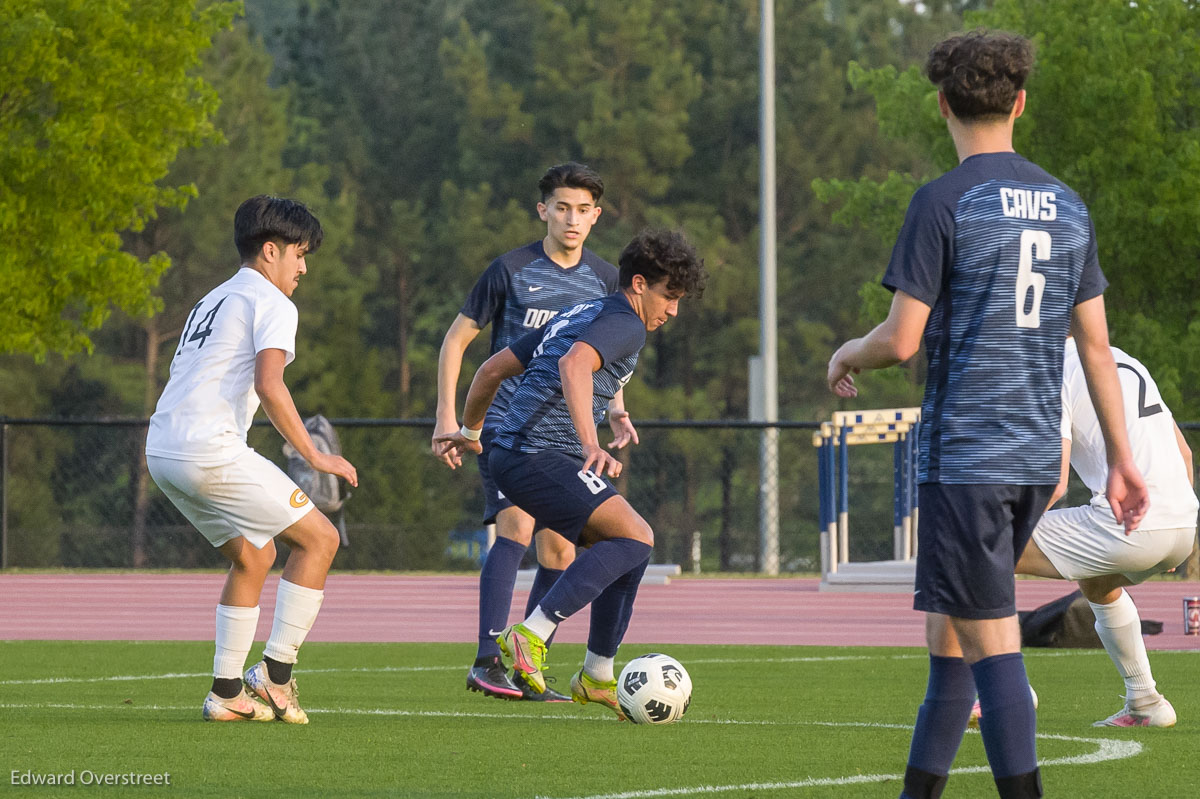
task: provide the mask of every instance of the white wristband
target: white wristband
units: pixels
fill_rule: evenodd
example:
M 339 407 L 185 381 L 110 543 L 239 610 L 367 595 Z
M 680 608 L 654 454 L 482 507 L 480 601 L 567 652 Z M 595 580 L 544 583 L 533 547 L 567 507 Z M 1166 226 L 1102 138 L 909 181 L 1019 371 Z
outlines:
M 460 429 L 460 434 L 466 439 L 472 441 L 477 441 L 481 438 L 482 428 L 478 430 L 473 430 L 463 425 Z

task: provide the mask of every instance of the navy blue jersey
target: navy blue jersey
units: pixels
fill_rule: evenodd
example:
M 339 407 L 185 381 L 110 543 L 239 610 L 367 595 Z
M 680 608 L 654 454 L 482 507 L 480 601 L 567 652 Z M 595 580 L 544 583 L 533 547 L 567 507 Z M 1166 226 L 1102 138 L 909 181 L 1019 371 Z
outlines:
M 978 154 L 915 192 L 882 283 L 890 289 L 904 291 L 932 308 L 924 334 L 929 367 L 922 411 L 919 481 L 962 484 L 1055 484 L 1059 478 L 1061 453 L 1060 430 L 1063 351 L 1073 307 L 1102 293 L 1107 284 L 1098 263 L 1094 230 L 1085 204 L 1070 188 L 1016 153 Z
M 616 267 L 584 248 L 579 263 L 573 268 L 564 268 L 549 258 L 540 240 L 500 256 L 492 262 L 468 295 L 460 312 L 482 328 L 491 323 L 491 354 L 501 351 L 531 330 L 540 328 L 561 309 L 588 300 L 600 298 L 617 291 L 619 273 Z M 502 418 L 518 379 L 504 381 L 488 411 L 484 426 L 491 427 Z
M 509 347 L 525 367 L 518 386 L 499 425 L 494 444 L 510 450 L 529 453 L 556 449 L 582 458 L 582 445 L 563 396 L 558 362 L 577 340 L 587 343 L 599 353 L 603 365 L 593 376 L 593 417 L 596 424 L 602 419 L 607 404 L 631 377 L 647 335 L 645 325 L 621 292 L 563 309 L 552 323 L 519 339 Z

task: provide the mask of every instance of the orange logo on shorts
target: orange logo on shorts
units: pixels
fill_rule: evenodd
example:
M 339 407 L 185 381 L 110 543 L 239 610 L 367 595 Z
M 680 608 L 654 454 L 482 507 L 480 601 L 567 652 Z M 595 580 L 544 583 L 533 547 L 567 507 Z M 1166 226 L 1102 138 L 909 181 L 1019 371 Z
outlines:
M 305 493 L 301 490 L 297 489 L 292 494 L 289 501 L 292 507 L 299 508 L 303 506 L 309 502 L 309 499 Z

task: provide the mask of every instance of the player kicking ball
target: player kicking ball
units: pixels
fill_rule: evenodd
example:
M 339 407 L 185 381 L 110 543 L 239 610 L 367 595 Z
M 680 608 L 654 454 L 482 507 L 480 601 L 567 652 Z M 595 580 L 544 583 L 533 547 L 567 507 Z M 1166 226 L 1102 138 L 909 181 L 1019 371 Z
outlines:
M 634 600 L 653 547 L 653 530 L 604 477 L 618 477 L 623 465 L 598 444 L 597 426 L 608 403 L 631 377 L 647 335 L 676 315 L 681 298 L 701 295 L 705 279 L 702 261 L 680 233 L 644 230 L 627 245 L 619 257 L 619 291 L 563 310 L 544 328 L 525 335 L 490 358 L 476 372 L 466 400 L 461 430 L 438 437 L 445 453 L 480 452 L 479 440 L 487 409 L 500 384 L 509 377 L 522 375 L 494 439 L 489 458 L 489 471 L 502 494 L 544 526 L 585 548 L 522 622 L 506 628 L 496 641 L 522 681 L 537 693 L 545 692 L 546 643 L 561 622 L 591 603 L 591 621 L 584 665 L 570 682 L 573 702 L 602 704 L 623 718 L 616 696 L 614 660 L 632 614 Z
M 485 326 L 492 325 L 490 356 L 528 332 L 542 328 L 560 309 L 611 294 L 618 289 L 618 269 L 583 246 L 600 216 L 604 184 L 599 174 L 585 165 L 571 162 L 550 167 L 539 181 L 538 215 L 548 224 L 545 237 L 498 257 L 479 278 L 444 337 L 438 360 L 437 421 L 431 443 L 435 456 L 452 469 L 462 464 L 456 457 L 440 454 L 444 445 L 437 439 L 458 429 L 456 387 L 466 349 Z M 487 410 L 477 463 L 485 497 L 483 524 L 495 526 L 495 540 L 480 571 L 477 652 L 466 678 L 467 688 L 491 697 L 544 702 L 570 702 L 570 697 L 550 689 L 538 694 L 516 677 L 509 679 L 495 638 L 507 623 L 518 569 L 530 543 L 535 541 L 538 565 L 524 611 L 529 613 L 575 557 L 575 547 L 551 529 L 535 529 L 534 520 L 497 490 L 488 470 L 488 457 L 496 428 L 507 412 L 508 400 L 520 379 L 514 378 L 501 385 Z M 639 441 L 619 391 L 609 406 L 608 419 L 614 434 L 610 449 Z
M 307 724 L 307 715 L 300 706 L 291 667 L 321 607 L 326 576 L 339 544 L 338 530 L 282 471 L 247 445 L 246 435 L 260 402 L 277 431 L 319 472 L 334 474 L 357 486 L 356 469 L 344 458 L 319 452 L 304 427 L 283 379 L 284 367 L 294 359 L 298 315 L 290 297 L 307 269 L 305 258 L 319 247 L 323 234 L 319 221 L 300 202 L 260 195 L 244 202 L 235 213 L 234 239 L 242 263 L 236 274 L 203 297 L 190 313 L 171 364 L 169 379 L 151 419 L 146 448 L 147 467 L 154 481 L 181 513 L 232 563 L 217 607 L 213 684 L 202 706 L 202 717 L 211 721 L 271 721 Z M 260 593 L 276 555 L 274 537 L 278 536 L 291 550 L 278 586 L 274 620 L 262 661 L 242 673 L 258 625 Z
M 1113 516 L 1104 496 L 1108 470 L 1100 424 L 1088 395 L 1077 346 L 1070 338 L 1065 349 L 1062 397 L 1062 472 L 1050 504 L 1065 495 L 1070 465 L 1094 494 L 1089 505 L 1049 511 L 1038 523 L 1016 569 L 1017 573 L 1077 581 L 1096 617 L 1095 629 L 1126 685 L 1125 707 L 1093 726 L 1175 726 L 1176 710 L 1156 689 L 1144 643 L 1138 610 L 1124 588 L 1180 565 L 1190 553 L 1196 536 L 1197 499 L 1193 487 L 1192 454 L 1146 367 L 1118 348 L 1111 348 L 1120 379 L 1126 426 L 1136 465 L 1144 477 L 1150 494 L 1150 508 L 1137 531 L 1129 532 Z

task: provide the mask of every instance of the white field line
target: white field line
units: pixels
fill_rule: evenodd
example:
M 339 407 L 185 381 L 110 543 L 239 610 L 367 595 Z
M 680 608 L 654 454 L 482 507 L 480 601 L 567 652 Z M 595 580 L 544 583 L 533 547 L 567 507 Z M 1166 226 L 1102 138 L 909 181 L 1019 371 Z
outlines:
M 727 664 L 812 663 L 852 661 L 925 659 L 926 654 L 902 654 L 880 655 L 818 656 L 774 658 L 731 658 L 689 659 L 688 664 L 719 665 Z M 45 678 L 0 680 L 0 686 L 38 685 L 45 684 L 78 684 L 179 679 L 193 679 L 212 676 L 209 672 L 194 673 L 168 673 L 137 675 L 119 675 L 100 677 L 51 677 Z M 366 674 L 458 671 L 464 668 L 462 664 L 446 666 L 301 669 L 299 674 L 339 674 L 362 673 Z M 1073 657 L 1105 654 L 1103 650 L 1069 650 L 1052 652 L 1025 652 L 1026 657 L 1044 658 Z M 1200 650 L 1166 650 L 1157 652 L 1155 656 L 1171 654 L 1200 654 Z
M 655 799 L 662 797 L 695 796 L 738 792 L 787 790 L 814 787 L 833 787 L 903 780 L 904 774 L 874 774 L 824 778 L 810 778 L 796 781 L 745 783 L 721 785 L 708 785 L 640 790 L 572 797 L 552 797 L 538 795 L 533 799 Z M 1134 757 L 1140 754 L 1143 748 L 1140 742 L 1046 734 L 1037 734 L 1038 738 L 1093 744 L 1097 747 L 1095 751 L 1079 755 L 1039 760 L 1039 766 L 1085 765 Z M 864 726 L 893 728 L 911 730 L 911 726 L 862 723 L 809 722 L 820 726 Z M 990 773 L 989 766 L 969 766 L 950 770 L 951 775 Z
M 829 778 L 812 778 L 796 781 L 706 785 L 641 790 L 573 797 L 562 797 L 558 799 L 646 799 L 736 792 L 785 790 L 812 787 L 834 787 L 904 779 L 902 774 L 874 774 Z M 1090 753 L 1040 760 L 1039 766 L 1085 765 L 1134 757 L 1142 752 L 1142 745 L 1135 741 L 1069 736 L 1053 734 L 1037 734 L 1038 738 L 1096 745 L 1096 749 Z M 420 711 L 380 708 L 309 708 L 309 714 L 363 715 L 376 716 L 493 719 L 529 719 L 528 714 L 470 712 Z M 912 725 L 872 722 L 770 721 L 691 719 L 688 724 L 718 724 L 722 725 L 856 727 L 910 731 Z M 111 712 L 122 707 L 132 710 L 153 711 L 199 711 L 195 706 L 151 705 L 132 705 L 126 706 L 44 703 L 40 704 L 0 704 L 0 710 L 68 709 Z M 554 720 L 591 722 L 606 721 L 616 723 L 615 717 L 543 714 L 538 716 L 539 720 Z M 950 773 L 955 775 L 989 773 L 989 766 L 971 766 L 953 769 Z M 535 799 L 554 799 L 539 794 Z M 980 734 L 974 730 L 968 730 L 968 734 Z

